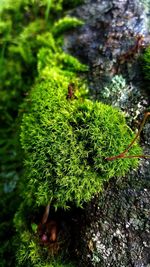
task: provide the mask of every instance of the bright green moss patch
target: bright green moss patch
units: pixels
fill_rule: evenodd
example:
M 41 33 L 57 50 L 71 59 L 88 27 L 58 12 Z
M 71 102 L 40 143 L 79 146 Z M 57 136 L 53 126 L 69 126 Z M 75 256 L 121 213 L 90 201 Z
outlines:
M 23 117 L 21 129 L 21 143 L 24 150 L 26 159 L 25 164 L 26 169 L 25 180 L 26 185 L 24 194 L 29 205 L 39 205 L 46 205 L 50 201 L 56 207 L 66 208 L 70 204 L 81 206 L 85 201 L 89 201 L 93 196 L 102 190 L 104 181 L 108 180 L 114 176 L 124 176 L 130 168 L 136 167 L 138 163 L 138 159 L 122 159 L 111 162 L 106 161 L 104 158 L 121 153 L 127 146 L 133 138 L 133 133 L 126 124 L 123 114 L 118 110 L 110 106 L 97 102 L 93 102 L 80 96 L 80 89 L 76 94 L 77 98 L 73 100 L 67 99 L 68 85 L 73 81 L 79 89 L 86 86 L 71 72 L 67 73 L 59 68 L 48 68 L 41 70 L 42 76 L 42 81 L 37 82 L 30 95 L 28 101 L 31 103 L 28 108 L 28 112 Z M 131 150 L 131 154 L 140 154 L 141 150 L 136 143 Z M 66 54 L 66 61 L 68 57 Z

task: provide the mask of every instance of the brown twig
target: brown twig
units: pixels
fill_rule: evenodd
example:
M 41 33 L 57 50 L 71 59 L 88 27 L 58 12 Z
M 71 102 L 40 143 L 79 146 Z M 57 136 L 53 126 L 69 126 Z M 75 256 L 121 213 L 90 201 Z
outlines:
M 140 126 L 140 128 L 132 141 L 124 151 L 118 155 L 105 158 L 106 160 L 111 161 L 116 159 L 125 158 L 150 158 L 150 155 L 126 155 L 129 150 L 133 145 L 137 139 L 140 135 L 146 121 L 148 117 L 149 115 L 150 117 L 150 112 L 146 112 L 144 115 L 144 116 L 143 120 Z

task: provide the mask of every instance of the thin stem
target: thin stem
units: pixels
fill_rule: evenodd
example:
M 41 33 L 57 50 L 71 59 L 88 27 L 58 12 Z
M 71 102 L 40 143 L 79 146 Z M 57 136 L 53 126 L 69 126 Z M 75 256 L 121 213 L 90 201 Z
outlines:
M 50 209 L 50 202 L 46 207 L 42 220 L 42 224 L 45 224 L 47 221 L 49 215 Z
M 149 158 L 150 158 L 150 155 L 128 155 L 126 156 L 125 154 L 124 158 L 146 158 L 144 159 Z
M 123 158 L 124 157 L 124 153 L 121 153 L 118 155 L 105 158 L 106 160 L 111 161 L 116 159 Z
M 110 157 L 104 158 L 109 161 L 110 161 L 121 158 L 150 158 L 150 156 L 148 155 L 126 155 L 126 154 L 133 145 L 137 139 L 140 135 L 146 121 L 148 116 L 150 116 L 150 112 L 146 112 L 144 115 L 144 117 L 139 129 L 136 135 L 132 141 L 124 151 L 125 152 L 123 152 L 118 155 Z
M 127 153 L 137 139 L 140 135 L 146 121 L 148 116 L 150 116 L 150 112 L 146 112 L 144 115 L 143 121 L 142 122 L 140 126 L 140 128 L 137 133 L 135 137 L 126 149 L 123 153 L 123 154 Z
M 45 20 L 48 21 L 49 11 L 50 13 L 51 3 L 52 1 L 51 0 L 47 0 L 47 7 L 45 13 Z

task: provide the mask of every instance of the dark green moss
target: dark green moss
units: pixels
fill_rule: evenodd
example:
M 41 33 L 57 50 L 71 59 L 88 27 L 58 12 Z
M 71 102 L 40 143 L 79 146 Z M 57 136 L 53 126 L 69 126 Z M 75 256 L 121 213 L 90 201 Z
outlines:
M 142 69 L 144 77 L 146 81 L 150 81 L 150 47 L 147 47 L 144 52 L 142 56 L 140 58 Z M 149 86 L 148 87 L 149 89 Z

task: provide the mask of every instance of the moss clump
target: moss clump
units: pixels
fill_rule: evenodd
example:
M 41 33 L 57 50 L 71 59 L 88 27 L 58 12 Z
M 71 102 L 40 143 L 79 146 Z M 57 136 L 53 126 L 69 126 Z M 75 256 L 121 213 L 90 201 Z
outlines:
M 61 262 L 65 266 L 69 266 L 67 262 L 63 263 L 68 252 L 66 247 L 60 253 L 60 261 L 58 257 L 53 258 L 47 247 L 40 247 L 38 235 L 31 225 L 37 226 L 40 220 L 35 214 L 44 206 L 51 202 L 51 207 L 58 209 L 66 209 L 74 206 L 81 207 L 84 202 L 88 201 L 96 194 L 102 190 L 104 182 L 109 180 L 112 176 L 122 176 L 128 171 L 130 167 L 136 167 L 138 163 L 138 159 L 121 159 L 110 162 L 106 161 L 105 158 L 119 153 L 123 151 L 133 138 L 133 133 L 126 124 L 123 114 L 117 109 L 99 102 L 95 102 L 88 100 L 86 96 L 88 91 L 86 83 L 82 76 L 77 74 L 87 70 L 87 67 L 71 56 L 64 53 L 60 47 L 53 45 L 55 43 L 52 35 L 46 34 L 47 38 L 51 39 L 51 45 L 45 47 L 41 48 L 38 54 L 38 67 L 39 75 L 35 84 L 22 107 L 25 112 L 22 119 L 21 130 L 21 144 L 24 151 L 25 161 L 25 170 L 24 177 L 20 183 L 20 190 L 23 200 L 17 213 L 14 220 L 16 228 L 19 234 L 18 239 L 19 248 L 17 254 L 18 262 L 18 266 L 59 266 Z M 74 83 L 76 88 L 73 99 L 68 98 L 68 85 Z M 137 154 L 142 152 L 137 143 L 131 149 L 131 154 Z M 43 36 L 39 37 L 39 41 L 46 45 L 45 33 Z
M 126 159 L 107 162 L 104 158 L 121 153 L 127 146 L 133 138 L 133 133 L 126 124 L 123 114 L 118 110 L 110 106 L 97 102 L 93 102 L 80 96 L 80 91 L 76 93 L 76 98 L 73 100 L 67 100 L 67 87 L 72 80 L 83 93 L 85 87 L 84 83 L 77 79 L 75 74 L 71 71 L 66 72 L 60 64 L 61 67 L 46 67 L 41 70 L 40 79 L 32 90 L 28 101 L 31 103 L 23 117 L 21 129 L 21 143 L 24 150 L 26 159 L 25 162 L 26 171 L 24 183 L 26 183 L 24 193 L 27 204 L 36 206 L 46 205 L 50 200 L 56 209 L 57 207 L 66 208 L 70 204 L 81 206 L 85 201 L 89 201 L 94 195 L 102 190 L 104 181 L 108 180 L 114 176 L 118 177 L 124 175 L 128 171 L 130 167 L 135 168 L 138 163 L 138 159 Z M 136 143 L 131 150 L 131 154 L 139 154 L 141 150 Z M 68 62 L 68 55 L 63 56 L 64 65 L 70 64 L 70 59 Z M 61 53 L 59 59 L 61 61 Z

